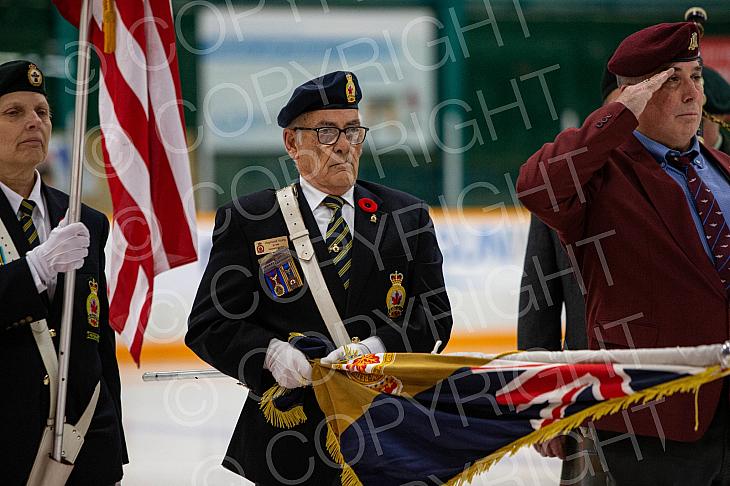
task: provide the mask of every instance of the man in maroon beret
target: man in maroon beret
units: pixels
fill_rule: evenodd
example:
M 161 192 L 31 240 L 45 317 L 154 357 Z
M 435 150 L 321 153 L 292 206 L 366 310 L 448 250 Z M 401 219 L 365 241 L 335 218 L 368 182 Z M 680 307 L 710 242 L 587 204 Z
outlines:
M 607 66 L 617 77 L 620 93 L 617 99 L 592 113 L 580 129 L 567 129 L 529 158 L 521 169 L 517 185 L 519 200 L 542 220 L 557 231 L 562 243 L 573 246 L 586 289 L 586 323 L 589 348 L 650 348 L 721 343 L 730 337 L 728 288 L 730 284 L 730 232 L 725 214 L 730 214 L 730 157 L 700 143 L 695 135 L 701 119 L 703 97 L 699 31 L 693 22 L 650 26 L 624 39 Z M 632 411 L 597 422 L 599 454 L 616 484 L 730 484 L 730 424 L 727 390 L 720 381 L 703 387 L 698 395 L 677 395 L 656 404 L 634 407 Z

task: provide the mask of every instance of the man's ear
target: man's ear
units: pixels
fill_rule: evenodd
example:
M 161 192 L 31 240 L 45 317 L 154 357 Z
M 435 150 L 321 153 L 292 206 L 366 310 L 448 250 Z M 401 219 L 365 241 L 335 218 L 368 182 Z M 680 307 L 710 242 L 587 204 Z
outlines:
M 288 128 L 285 128 L 283 132 L 283 139 L 285 148 L 292 159 L 296 161 L 298 154 L 298 150 L 296 142 L 296 131 Z

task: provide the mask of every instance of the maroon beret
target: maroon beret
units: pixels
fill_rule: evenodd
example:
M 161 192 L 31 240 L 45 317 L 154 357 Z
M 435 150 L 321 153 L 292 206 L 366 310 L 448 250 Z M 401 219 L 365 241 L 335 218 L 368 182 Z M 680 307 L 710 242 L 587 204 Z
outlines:
M 629 36 L 621 42 L 608 64 L 609 71 L 615 75 L 627 77 L 638 77 L 653 73 L 663 66 L 673 62 L 688 61 L 700 59 L 699 36 L 699 28 L 694 22 L 680 22 L 678 23 L 664 23 L 651 26 L 641 30 Z

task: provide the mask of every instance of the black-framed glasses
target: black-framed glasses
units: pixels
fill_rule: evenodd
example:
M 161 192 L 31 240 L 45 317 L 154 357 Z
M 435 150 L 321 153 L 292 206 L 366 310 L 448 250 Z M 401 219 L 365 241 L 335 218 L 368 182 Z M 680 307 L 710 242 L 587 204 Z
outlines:
M 358 145 L 363 143 L 369 128 L 360 126 L 353 126 L 342 129 L 335 127 L 320 127 L 316 128 L 302 127 L 293 127 L 294 130 L 305 130 L 317 132 L 317 137 L 320 144 L 329 145 L 334 145 L 338 141 L 341 134 L 344 133 L 347 140 L 351 145 Z

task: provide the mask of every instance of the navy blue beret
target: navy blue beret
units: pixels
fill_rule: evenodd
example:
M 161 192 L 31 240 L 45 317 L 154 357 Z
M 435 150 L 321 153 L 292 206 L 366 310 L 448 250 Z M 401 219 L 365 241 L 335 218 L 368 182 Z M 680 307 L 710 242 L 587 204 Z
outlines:
M 27 91 L 36 92 L 47 96 L 45 89 L 45 80 L 44 76 L 40 70 L 34 63 L 24 60 L 17 60 L 4 63 L 0 66 L 0 96 L 10 93 L 20 91 Z
M 362 96 L 358 80 L 354 73 L 340 71 L 336 71 L 308 81 L 297 87 L 289 100 L 279 113 L 277 120 L 279 126 L 285 128 L 299 115 L 313 111 L 327 109 L 357 109 Z
M 709 114 L 722 115 L 730 114 L 730 84 L 723 78 L 721 74 L 707 66 L 703 67 L 704 90 L 706 101 L 704 108 Z

